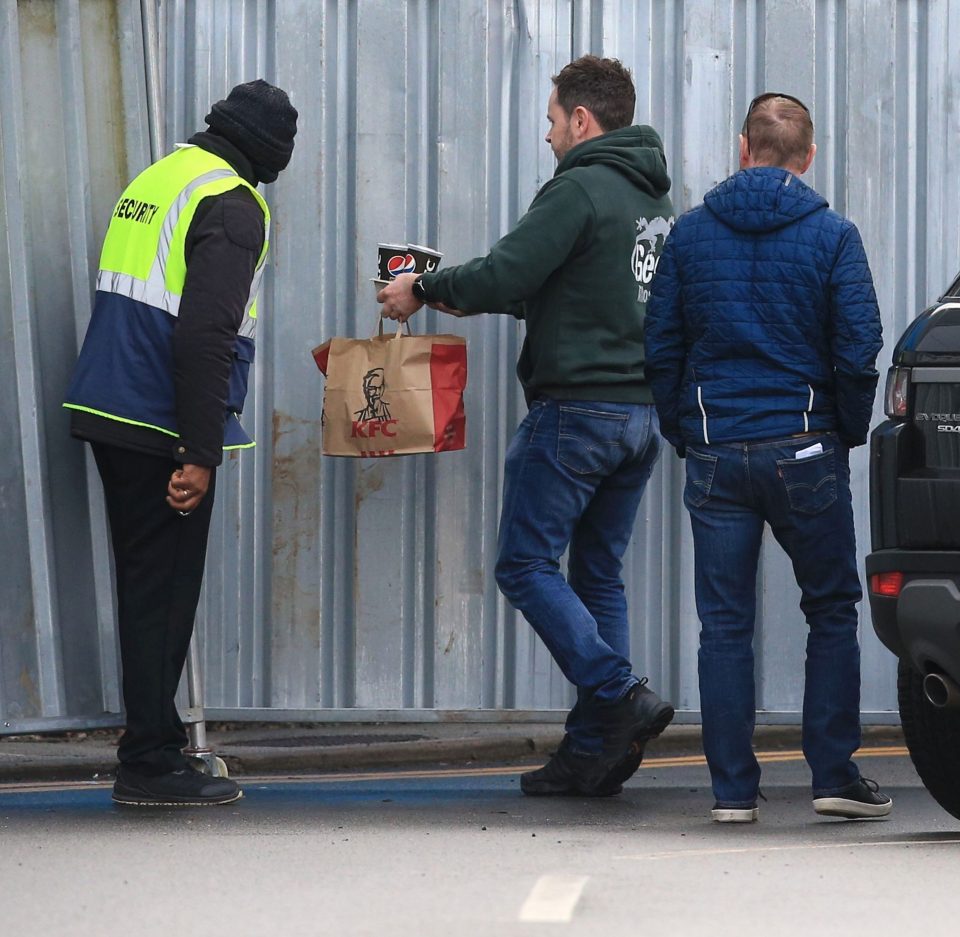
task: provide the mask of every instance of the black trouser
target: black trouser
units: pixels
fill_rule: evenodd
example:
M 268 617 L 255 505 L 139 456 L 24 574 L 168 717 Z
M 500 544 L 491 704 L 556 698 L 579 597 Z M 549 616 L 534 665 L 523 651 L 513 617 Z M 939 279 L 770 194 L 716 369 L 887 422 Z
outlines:
M 118 757 L 122 763 L 143 774 L 159 774 L 184 767 L 183 749 L 188 738 L 175 706 L 175 696 L 189 647 L 202 582 L 215 485 L 215 469 L 211 474 L 209 490 L 197 509 L 185 518 L 165 502 L 170 474 L 179 467 L 173 460 L 98 443 L 91 443 L 104 488 L 115 561 L 123 696 L 126 713 L 126 730 L 119 742 Z

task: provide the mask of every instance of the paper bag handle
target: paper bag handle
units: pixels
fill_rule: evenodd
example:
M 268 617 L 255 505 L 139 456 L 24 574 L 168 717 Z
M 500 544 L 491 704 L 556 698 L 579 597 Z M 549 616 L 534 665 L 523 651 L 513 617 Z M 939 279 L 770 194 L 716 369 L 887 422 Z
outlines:
M 409 324 L 409 321 L 403 322 L 398 321 L 396 333 L 394 337 L 397 338 L 402 337 L 404 326 L 406 326 L 406 334 L 408 335 L 412 334 Z M 384 317 L 381 313 L 378 318 L 378 336 L 381 337 L 384 335 Z

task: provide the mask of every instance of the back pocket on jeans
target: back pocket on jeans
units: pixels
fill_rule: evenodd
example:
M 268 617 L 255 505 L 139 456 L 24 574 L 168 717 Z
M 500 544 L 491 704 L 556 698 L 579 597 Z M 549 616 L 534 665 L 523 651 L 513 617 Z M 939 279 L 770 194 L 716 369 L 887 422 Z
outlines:
M 803 459 L 777 459 L 778 472 L 784 483 L 789 504 L 791 510 L 802 514 L 818 514 L 837 501 L 837 476 L 834 450 L 830 450 L 819 455 Z
M 603 470 L 622 457 L 620 447 L 629 418 L 627 414 L 606 412 L 575 406 L 560 404 L 559 409 L 559 429 L 557 449 L 557 460 L 571 470 L 580 474 L 589 474 Z
M 686 482 L 684 492 L 684 503 L 689 508 L 696 508 L 705 504 L 709 499 L 718 460 L 718 456 L 698 452 L 688 447 L 686 451 L 685 465 L 686 471 Z

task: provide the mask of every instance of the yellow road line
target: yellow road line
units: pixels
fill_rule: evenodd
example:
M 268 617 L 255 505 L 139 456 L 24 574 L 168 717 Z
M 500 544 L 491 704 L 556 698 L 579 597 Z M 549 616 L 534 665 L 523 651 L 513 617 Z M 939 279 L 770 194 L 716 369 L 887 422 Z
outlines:
M 454 777 L 497 777 L 518 775 L 530 769 L 530 764 L 491 767 L 457 768 L 314 774 L 290 776 L 262 775 L 246 775 L 238 779 L 244 784 L 283 783 L 342 783 L 362 781 L 393 781 L 438 779 Z M 85 781 L 65 782 L 32 782 L 0 784 L 0 792 L 41 792 L 47 790 L 97 788 L 112 785 L 112 778 Z M 707 765 L 703 754 L 647 758 L 641 765 L 641 770 Z M 764 764 L 797 762 L 804 759 L 802 751 L 798 750 L 756 752 L 758 762 Z M 909 755 L 905 746 L 879 746 L 859 749 L 854 758 L 878 757 L 897 757 Z
M 453 768 L 362 773 L 334 774 L 313 776 L 308 780 L 331 783 L 344 781 L 375 780 L 436 779 L 453 776 L 474 777 L 518 775 L 530 769 L 530 764 L 479 768 Z M 640 770 L 647 769 L 694 766 L 706 766 L 704 755 L 686 755 L 644 759 Z M 757 752 L 758 762 L 766 764 L 804 761 L 804 755 L 799 749 L 779 752 Z M 855 758 L 876 757 L 895 757 L 909 755 L 906 747 L 884 747 L 862 748 L 855 754 Z M 254 776 L 245 777 L 245 781 L 261 781 L 284 780 L 295 782 L 302 779 L 298 777 L 278 779 L 268 775 Z

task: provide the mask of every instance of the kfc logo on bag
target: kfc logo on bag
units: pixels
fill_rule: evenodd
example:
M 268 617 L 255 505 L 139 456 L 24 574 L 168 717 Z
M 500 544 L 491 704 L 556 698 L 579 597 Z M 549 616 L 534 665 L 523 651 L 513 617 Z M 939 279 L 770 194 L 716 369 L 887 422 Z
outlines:
M 363 409 L 355 413 L 356 418 L 353 422 L 351 436 L 355 438 L 394 437 L 396 433 L 397 420 L 391 418 L 388 404 L 383 398 L 386 386 L 383 368 L 372 368 L 363 376 L 362 387 L 366 404 Z
M 387 262 L 387 270 L 389 277 L 394 278 L 405 273 L 413 273 L 416 269 L 416 262 L 414 257 L 409 253 L 405 255 L 398 254 L 389 258 Z
M 394 337 L 378 335 L 368 339 L 334 338 L 312 350 L 314 360 L 326 379 L 321 417 L 323 455 L 372 458 L 463 450 L 466 445 L 466 424 L 463 399 L 467 378 L 466 339 L 452 335 L 398 335 Z M 385 273 L 387 259 L 406 250 L 390 245 L 380 253 L 380 261 Z

